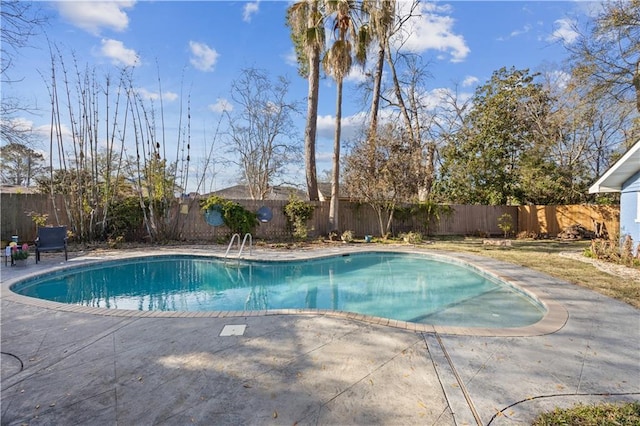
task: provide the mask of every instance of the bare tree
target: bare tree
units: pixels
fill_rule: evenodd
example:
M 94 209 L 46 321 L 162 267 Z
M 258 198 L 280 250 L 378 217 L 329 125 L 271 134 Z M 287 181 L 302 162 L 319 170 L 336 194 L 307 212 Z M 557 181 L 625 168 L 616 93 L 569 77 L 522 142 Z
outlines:
M 2 23 L 0 27 L 0 35 L 1 45 L 0 49 L 1 57 L 1 67 L 2 83 L 16 81 L 6 75 L 12 66 L 14 58 L 20 49 L 27 47 L 29 44 L 29 39 L 37 34 L 37 29 L 46 22 L 39 8 L 32 2 L 13 0 L 8 1 L 3 1 L 0 11 L 0 16 Z
M 580 79 L 568 78 L 563 72 L 561 82 L 553 79 L 558 73 L 545 73 L 545 87 L 553 101 L 553 109 L 549 118 L 540 124 L 541 129 L 539 143 L 549 146 L 548 154 L 563 172 L 564 179 L 562 192 L 565 202 L 570 203 L 584 202 L 588 185 L 609 167 L 614 156 L 621 148 L 625 149 L 638 139 L 633 137 L 633 119 L 636 115 L 634 105 L 628 102 L 624 103 L 612 102 L 610 98 L 597 95 L 588 87 L 583 86 Z
M 437 166 L 441 158 L 440 154 L 440 150 L 448 145 L 456 144 L 456 139 L 463 127 L 465 118 L 471 106 L 471 97 L 466 97 L 461 94 L 457 83 L 452 90 L 441 91 L 438 100 L 438 104 L 433 112 L 434 116 L 434 120 L 428 130 L 428 138 L 433 141 L 436 147 L 436 152 L 434 156 L 435 174 L 432 188 L 436 198 L 444 195 L 438 193 L 438 189 L 439 179 L 438 178 L 439 170 Z M 445 196 L 444 201 L 448 201 Z
M 619 102 L 635 102 L 637 113 L 640 113 L 640 0 L 614 0 L 602 3 L 602 11 L 592 23 L 588 26 L 585 34 L 581 34 L 576 43 L 564 43 L 572 53 L 572 58 L 574 62 L 574 74 L 590 85 L 593 90 L 602 94 L 607 93 Z
M 406 140 L 406 133 L 396 124 L 389 122 L 379 128 L 375 136 L 359 140 L 345 158 L 344 178 L 346 191 L 349 195 L 370 205 L 377 214 L 379 226 L 380 236 L 384 236 L 389 233 L 395 210 L 399 203 L 411 201 L 421 183 L 419 179 L 411 168 L 406 165 L 413 163 L 415 154 L 409 149 L 410 145 Z
M 287 99 L 290 82 L 284 77 L 278 77 L 275 82 L 271 81 L 266 71 L 254 68 L 248 68 L 241 71 L 240 77 L 232 83 L 231 96 L 238 108 L 234 108 L 235 113 L 226 112 L 229 119 L 230 130 L 229 135 L 232 141 L 231 153 L 238 158 L 231 160 L 241 168 L 243 180 L 247 183 L 251 199 L 265 199 L 271 186 L 275 184 L 275 180 L 283 175 L 286 165 L 299 159 L 301 147 L 297 141 L 292 116 L 299 113 L 299 103 Z
M 416 198 L 424 201 L 430 197 L 435 176 L 437 151 L 437 139 L 432 137 L 432 128 L 436 123 L 438 119 L 434 110 L 435 106 L 429 103 L 429 95 L 426 81 L 431 77 L 428 71 L 428 63 L 423 63 L 420 56 L 413 54 L 404 54 L 387 48 L 387 62 L 391 73 L 391 85 L 380 94 L 384 102 L 384 107 L 391 111 L 403 125 L 404 137 L 413 153 L 412 163 L 407 165 L 422 183 L 417 189 Z
M 402 46 L 409 35 L 407 31 L 407 24 L 418 15 L 419 0 L 414 0 L 405 8 L 397 8 L 394 0 L 378 0 L 370 2 L 364 2 L 363 6 L 369 15 L 369 20 L 366 26 L 370 27 L 370 35 L 377 43 L 377 56 L 371 76 L 370 87 L 365 88 L 371 92 L 370 119 L 368 133 L 373 138 L 377 130 L 379 110 L 383 108 L 387 111 L 387 116 L 404 123 L 403 138 L 414 153 L 411 164 L 407 164 L 423 183 L 415 194 L 418 199 L 425 199 L 429 197 L 435 174 L 436 144 L 428 136 L 430 128 L 434 120 L 434 116 L 425 100 L 427 92 L 425 81 L 429 76 L 427 65 L 422 63 L 418 55 L 402 52 Z M 386 62 L 390 82 L 386 88 L 381 76 Z
M 20 77 L 11 77 L 9 73 L 13 65 L 15 57 L 20 50 L 29 46 L 29 39 L 36 35 L 38 28 L 44 25 L 46 21 L 39 8 L 32 2 L 12 0 L 3 2 L 0 11 L 0 18 L 1 22 L 0 29 L 0 60 L 1 80 L 2 84 L 12 84 L 20 81 Z M 0 107 L 0 140 L 9 143 L 15 143 L 30 145 L 32 133 L 30 128 L 26 128 L 20 121 L 12 119 L 19 113 L 29 110 L 29 106 L 25 105 L 24 101 L 7 95 L 3 89 Z

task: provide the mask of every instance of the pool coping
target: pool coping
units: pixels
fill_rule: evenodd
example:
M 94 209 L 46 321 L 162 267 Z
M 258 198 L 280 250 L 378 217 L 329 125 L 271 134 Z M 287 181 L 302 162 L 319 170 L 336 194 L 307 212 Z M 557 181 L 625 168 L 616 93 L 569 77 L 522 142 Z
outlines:
M 377 252 L 404 253 L 424 255 L 451 262 L 468 264 L 482 273 L 492 276 L 509 283 L 540 302 L 547 311 L 543 318 L 535 324 L 523 327 L 501 328 L 467 327 L 425 324 L 397 320 L 351 312 L 320 309 L 284 309 L 249 311 L 207 311 L 199 312 L 177 311 L 146 311 L 119 309 L 112 309 L 72 305 L 19 295 L 11 290 L 11 286 L 24 280 L 34 278 L 48 273 L 76 267 L 123 259 L 179 255 L 224 258 L 224 254 L 219 248 L 207 249 L 181 247 L 117 250 L 74 258 L 64 263 L 46 267 L 36 271 L 26 271 L 1 283 L 0 299 L 58 311 L 118 317 L 153 318 L 235 318 L 280 315 L 319 315 L 358 321 L 417 332 L 434 333 L 446 335 L 512 337 L 540 336 L 557 332 L 565 325 L 568 319 L 568 312 L 565 307 L 548 296 L 545 292 L 526 282 L 515 278 L 499 271 L 501 265 L 514 265 L 480 256 L 402 246 L 365 246 L 346 245 L 337 247 L 295 251 L 283 251 L 271 249 L 253 249 L 251 253 L 236 257 L 232 260 L 276 262 L 317 259 L 358 253 Z

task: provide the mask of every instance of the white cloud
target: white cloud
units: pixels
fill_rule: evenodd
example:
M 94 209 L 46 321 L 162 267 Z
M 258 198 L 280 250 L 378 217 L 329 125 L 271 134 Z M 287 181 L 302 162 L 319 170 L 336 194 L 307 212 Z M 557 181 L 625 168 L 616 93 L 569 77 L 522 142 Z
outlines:
M 227 99 L 223 98 L 218 98 L 215 103 L 208 106 L 209 110 L 210 110 L 216 113 L 222 113 L 226 111 L 231 111 L 233 110 L 233 106 Z
M 73 134 L 70 128 L 66 124 L 62 124 L 58 127 L 52 129 L 51 125 L 46 124 L 44 125 L 37 126 L 33 128 L 34 133 L 40 135 L 48 140 L 52 133 L 57 134 L 55 133 L 59 131 L 64 139 L 71 138 Z
M 531 31 L 532 27 L 530 24 L 526 24 L 522 29 L 512 31 L 510 34 L 510 37 L 516 37 L 520 35 L 525 34 Z
M 263 110 L 265 114 L 275 115 L 281 111 L 281 106 L 280 106 L 275 103 L 271 101 L 267 101 L 267 102 Z
M 479 82 L 479 80 L 477 77 L 473 76 L 466 76 L 462 83 L 462 86 L 465 87 L 473 86 Z
M 450 92 L 450 90 L 445 88 L 436 88 L 430 91 L 425 91 L 418 94 L 420 104 L 426 107 L 426 109 L 430 111 L 433 110 L 443 103 L 447 96 Z
M 563 89 L 567 87 L 571 79 L 571 75 L 564 71 L 560 70 L 554 70 L 546 74 L 547 75 L 551 85 L 556 87 L 560 89 Z
M 590 18 L 594 19 L 598 17 L 602 13 L 604 4 L 603 2 L 593 1 L 595 2 L 589 1 L 577 1 L 573 6 L 577 12 L 585 15 Z
M 579 33 L 575 30 L 575 21 L 571 19 L 559 19 L 554 22 L 554 31 L 548 38 L 549 41 L 560 41 L 566 44 L 571 44 L 579 37 Z
M 243 21 L 247 22 L 251 22 L 252 16 L 258 12 L 259 10 L 259 1 L 254 1 L 256 2 L 250 2 L 246 3 L 243 9 Z
M 33 130 L 33 121 L 27 119 L 23 117 L 17 117 L 13 118 L 8 119 L 4 118 L 0 118 L 0 123 L 9 127 L 15 129 L 19 131 L 25 132 Z
M 0 124 L 16 128 L 18 130 L 32 133 L 39 136 L 44 140 L 48 140 L 53 131 L 54 134 L 59 131 L 64 138 L 71 138 L 73 134 L 70 129 L 65 123 L 61 123 L 53 128 L 51 124 L 36 125 L 32 120 L 25 117 L 17 117 L 13 118 L 0 118 Z M 48 148 L 46 153 L 41 149 L 34 147 L 32 148 L 38 153 L 48 154 Z
M 322 138 L 331 139 L 333 136 L 335 129 L 335 117 L 331 115 L 318 115 L 317 120 L 317 133 L 318 137 Z
M 127 48 L 124 45 L 121 41 L 110 39 L 102 39 L 100 53 L 103 56 L 110 58 L 115 65 L 135 66 L 139 64 L 139 57 L 135 50 Z
M 318 163 L 323 162 L 331 162 L 333 158 L 333 151 L 320 151 L 316 153 L 316 160 Z
M 349 74 L 345 78 L 345 82 L 360 83 L 366 81 L 367 77 L 365 71 L 361 65 L 356 64 L 351 67 Z
M 213 71 L 219 55 L 216 50 L 211 48 L 204 43 L 190 41 L 189 45 L 192 56 L 190 62 L 197 70 L 208 72 Z
M 407 51 L 415 53 L 422 53 L 428 50 L 435 50 L 441 52 L 449 53 L 452 62 L 460 62 L 464 60 L 470 51 L 463 36 L 459 34 L 455 34 L 453 30 L 455 20 L 444 14 L 452 12 L 450 7 L 425 2 L 420 4 L 418 8 L 414 13 L 419 15 L 407 22 L 406 32 L 393 38 L 392 43 L 402 51 Z M 405 13 L 411 2 L 398 2 L 400 13 Z
M 294 46 L 293 48 L 292 46 L 288 53 L 282 55 L 283 59 L 284 59 L 286 64 L 298 68 L 297 57 Z
M 351 116 L 342 117 L 341 124 L 341 137 L 342 141 L 347 141 L 353 139 L 363 127 L 366 122 L 366 113 L 360 112 Z M 317 131 L 318 137 L 333 140 L 335 131 L 335 116 L 329 115 L 319 115 L 317 121 Z
M 152 92 L 144 88 L 136 88 L 136 92 L 144 99 L 155 101 L 160 99 L 160 93 L 156 92 Z M 174 101 L 179 97 L 177 93 L 173 92 L 162 92 L 162 99 L 169 102 Z
M 107 28 L 112 30 L 121 32 L 128 28 L 129 20 L 125 10 L 134 7 L 135 1 L 60 1 L 53 3 L 57 8 L 60 15 L 74 25 L 94 35 L 99 35 L 102 28 Z

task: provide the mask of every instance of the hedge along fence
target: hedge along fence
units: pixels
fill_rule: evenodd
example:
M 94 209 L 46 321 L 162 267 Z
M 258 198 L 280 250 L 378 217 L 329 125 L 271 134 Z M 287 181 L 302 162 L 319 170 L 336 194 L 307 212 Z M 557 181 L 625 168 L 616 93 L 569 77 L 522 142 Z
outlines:
M 424 214 L 396 214 L 390 231 L 394 235 L 410 231 L 419 232 L 425 235 L 463 235 L 498 236 L 504 233 L 498 226 L 498 219 L 506 213 L 512 216 L 514 233 L 523 232 L 533 235 L 547 234 L 553 237 L 570 225 L 579 224 L 590 230 L 595 230 L 594 222 L 603 223 L 611 236 L 619 231 L 619 206 L 580 205 L 558 206 L 507 206 L 451 205 L 451 214 L 442 214 L 439 221 L 428 222 Z M 48 225 L 70 225 L 64 210 L 63 196 L 56 196 L 57 211 L 53 210 L 53 202 L 48 194 L 8 194 L 2 193 L 0 198 L 1 212 L 1 241 L 9 241 L 12 235 L 20 235 L 20 241 L 32 242 L 36 235 L 36 227 L 29 213 L 48 214 Z M 171 225 L 176 240 L 193 241 L 227 242 L 229 231 L 225 226 L 213 227 L 206 222 L 197 198 L 177 199 L 167 220 Z M 269 207 L 274 215 L 271 220 L 256 227 L 253 238 L 282 240 L 291 239 L 292 233 L 283 210 L 288 200 L 235 200 L 247 209 L 255 212 L 263 206 Z M 351 230 L 358 237 L 369 235 L 379 236 L 378 218 L 372 208 L 366 204 L 341 200 L 339 215 L 340 231 Z M 314 207 L 313 218 L 307 222 L 310 237 L 326 236 L 329 232 L 328 225 L 329 202 L 310 202 Z

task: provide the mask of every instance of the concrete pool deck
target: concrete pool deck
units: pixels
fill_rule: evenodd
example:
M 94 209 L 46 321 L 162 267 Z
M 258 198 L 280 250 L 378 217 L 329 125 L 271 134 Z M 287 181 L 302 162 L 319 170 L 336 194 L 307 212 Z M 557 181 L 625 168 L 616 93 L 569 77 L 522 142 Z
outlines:
M 2 267 L 1 302 L 1 425 L 40 424 L 352 424 L 493 425 L 529 424 L 539 412 L 580 403 L 640 401 L 640 311 L 623 303 L 523 267 L 476 256 L 445 253 L 520 283 L 528 290 L 555 305 L 555 317 L 536 330 L 487 330 L 405 327 L 359 316 L 290 312 L 286 315 L 243 315 L 195 313 L 160 315 L 136 311 L 118 316 L 93 308 L 67 306 L 15 295 L 7 288 L 22 277 L 59 268 L 61 255 L 52 253 L 36 266 L 32 261 L 26 268 Z M 338 254 L 359 249 L 341 245 L 334 248 L 293 251 L 254 248 L 252 258 L 289 259 Z M 134 255 L 187 252 L 182 247 L 166 249 L 136 250 L 70 257 L 69 265 Z M 243 335 L 235 335 L 228 325 L 245 326 Z M 206 253 L 224 254 L 223 247 L 212 247 Z

